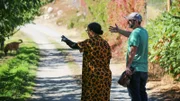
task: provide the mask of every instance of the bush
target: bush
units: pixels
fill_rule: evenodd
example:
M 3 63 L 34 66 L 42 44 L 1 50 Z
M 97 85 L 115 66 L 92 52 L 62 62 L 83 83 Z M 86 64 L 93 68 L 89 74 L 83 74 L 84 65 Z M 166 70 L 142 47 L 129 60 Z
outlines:
M 12 58 L 6 62 L 0 65 L 0 93 L 0 100 L 7 101 L 17 100 L 18 101 L 25 101 L 26 98 L 30 96 L 30 94 L 32 91 L 32 89 L 29 89 L 32 87 L 35 74 L 32 74 L 33 68 L 32 70 L 32 66 L 34 66 L 38 64 L 39 56 L 39 51 L 37 48 L 33 47 L 23 47 L 21 48 L 20 49 L 20 53 L 16 56 Z
M 161 67 L 165 69 L 166 72 L 172 75 L 175 79 L 180 80 L 180 40 L 180 12 L 178 13 L 177 13 L 179 9 L 178 10 L 180 2 L 177 1 L 179 0 L 176 0 L 174 3 L 170 12 L 165 12 L 160 16 L 156 19 L 151 21 L 147 26 L 147 27 L 149 34 L 150 39 L 149 42 L 150 57 L 149 57 L 151 62 L 157 63 L 160 64 Z

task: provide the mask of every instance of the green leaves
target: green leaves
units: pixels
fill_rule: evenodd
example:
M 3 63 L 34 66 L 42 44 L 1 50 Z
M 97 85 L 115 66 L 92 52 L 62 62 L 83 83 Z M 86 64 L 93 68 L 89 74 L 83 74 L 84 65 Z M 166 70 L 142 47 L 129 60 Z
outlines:
M 165 12 L 160 16 L 156 19 L 150 22 L 147 26 L 150 38 L 149 43 L 150 43 L 149 50 L 151 54 L 149 59 L 153 62 L 158 63 L 169 73 L 173 75 L 178 81 L 180 77 L 180 55 L 180 19 L 177 17 L 173 17 L 175 16 L 179 16 L 180 18 L 180 13 L 174 13 L 180 9 L 177 7 L 180 3 L 178 0 L 176 0 L 174 3 L 172 8 L 174 8 L 169 12 Z
M 21 47 L 20 50 L 21 51 L 18 55 L 13 58 L 12 58 L 6 62 L 0 65 L 0 93 L 0 101 L 2 97 L 3 101 L 15 101 L 14 99 L 19 99 L 17 100 L 16 101 L 25 101 L 28 99 L 25 97 L 29 97 L 26 95 L 31 93 L 29 92 L 32 92 L 32 89 L 28 89 L 28 87 L 32 87 L 32 86 L 34 79 L 32 79 L 36 76 L 32 73 L 34 68 L 31 67 L 38 65 L 39 57 L 39 49 L 35 47 Z M 4 97 L 6 98 L 3 98 Z M 10 99 L 12 100 L 9 100 Z
M 33 20 L 36 15 L 39 14 L 39 9 L 42 5 L 44 3 L 39 1 L 41 0 L 1 0 L 0 3 L 0 20 L 1 18 L 0 23 L 0 35 L 3 35 L 0 39 L 3 38 L 11 36 L 14 31 L 17 27 L 22 25 L 26 23 L 28 23 L 32 20 Z
M 104 27 L 106 27 L 107 21 L 108 20 L 107 15 L 108 15 L 107 12 L 107 8 L 108 2 L 111 0 L 98 0 L 94 1 L 90 0 L 84 0 L 86 3 L 88 7 L 88 9 L 90 13 L 91 17 L 92 15 L 92 20 L 98 22 L 102 25 L 104 25 Z

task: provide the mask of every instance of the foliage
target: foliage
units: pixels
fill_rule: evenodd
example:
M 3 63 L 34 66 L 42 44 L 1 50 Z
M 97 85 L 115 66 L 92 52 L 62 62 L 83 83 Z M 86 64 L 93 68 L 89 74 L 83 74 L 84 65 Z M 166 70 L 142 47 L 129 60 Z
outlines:
M 32 92 L 32 88 L 31 87 L 33 83 L 32 83 L 34 80 L 35 74 L 32 73 L 33 71 L 34 66 L 38 65 L 39 57 L 39 51 L 37 48 L 33 47 L 21 47 L 20 49 L 20 53 L 15 56 L 15 57 L 0 65 L 0 93 L 0 100 L 6 101 L 7 100 L 11 100 L 25 101 L 26 97 L 29 97 Z
M 180 5 L 180 0 L 175 0 L 172 6 L 172 8 L 170 12 L 165 12 L 160 16 L 156 19 L 151 21 L 147 26 L 147 28 L 149 33 L 150 41 L 149 39 L 150 61 L 153 62 L 157 63 L 166 70 L 166 72 L 171 74 L 179 80 L 180 78 L 180 38 Z
M 43 0 L 1 0 L 0 3 L 0 30 L 0 40 L 5 39 L 5 37 L 13 36 L 12 35 L 16 32 L 14 32 L 18 26 L 25 25 L 23 24 L 28 23 L 33 20 L 36 15 L 41 14 L 38 11 L 41 6 L 41 5 L 45 3 L 45 0 L 41 1 Z
M 88 10 L 90 14 L 90 16 L 92 16 L 91 20 L 89 21 L 92 21 L 100 23 L 100 24 L 104 26 L 103 27 L 104 29 L 108 28 L 107 23 L 108 16 L 106 15 L 108 15 L 107 12 L 107 8 L 108 2 L 111 0 L 95 0 L 97 1 L 93 0 L 95 1 L 89 0 L 85 0 L 88 7 Z

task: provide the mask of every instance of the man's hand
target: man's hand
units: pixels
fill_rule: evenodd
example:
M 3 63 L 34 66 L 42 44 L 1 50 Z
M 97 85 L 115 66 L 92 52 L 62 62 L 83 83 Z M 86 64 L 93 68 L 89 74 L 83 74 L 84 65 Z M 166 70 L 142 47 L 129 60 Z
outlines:
M 111 26 L 109 27 L 109 31 L 113 33 L 117 33 L 121 34 L 126 37 L 129 37 L 131 33 L 132 32 L 120 29 L 115 23 L 115 27 Z
M 109 27 L 109 31 L 113 33 L 118 33 L 119 32 L 119 28 L 115 23 L 115 27 L 111 26 Z
M 126 67 L 126 71 L 127 75 L 132 75 L 133 73 L 133 71 L 131 71 L 130 67 Z

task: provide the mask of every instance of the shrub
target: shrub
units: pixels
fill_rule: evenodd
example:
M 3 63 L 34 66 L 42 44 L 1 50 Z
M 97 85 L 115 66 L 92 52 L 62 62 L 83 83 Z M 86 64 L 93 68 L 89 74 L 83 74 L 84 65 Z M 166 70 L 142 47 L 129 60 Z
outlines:
M 179 0 L 175 0 L 177 1 L 174 1 L 172 8 L 170 12 L 165 12 L 160 16 L 156 19 L 151 21 L 147 26 L 147 27 L 149 34 L 150 39 L 149 42 L 149 47 L 150 53 L 149 51 L 150 57 L 150 61 L 156 63 L 160 64 L 161 67 L 165 69 L 166 72 L 170 74 L 178 80 L 180 80 L 180 40 L 180 12 L 178 13 L 180 4 Z

